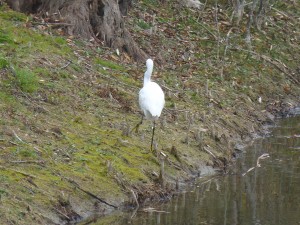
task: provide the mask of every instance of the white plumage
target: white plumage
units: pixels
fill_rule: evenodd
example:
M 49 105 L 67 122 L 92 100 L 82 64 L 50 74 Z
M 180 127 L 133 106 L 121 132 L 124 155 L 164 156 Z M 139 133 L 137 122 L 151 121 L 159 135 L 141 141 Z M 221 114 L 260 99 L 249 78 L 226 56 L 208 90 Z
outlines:
M 152 150 L 153 142 L 155 127 L 155 122 L 159 117 L 160 116 L 165 103 L 164 94 L 164 93 L 161 88 L 157 83 L 151 81 L 151 77 L 153 69 L 153 62 L 150 58 L 146 61 L 146 65 L 147 69 L 144 75 L 144 84 L 142 89 L 140 90 L 139 95 L 139 103 L 140 107 L 143 112 L 146 119 L 152 120 L 153 122 L 153 127 L 151 143 L 151 152 Z M 135 127 L 137 128 L 142 122 L 142 121 Z
M 164 93 L 161 88 L 157 83 L 151 81 L 151 76 L 153 69 L 153 61 L 149 58 L 146 62 L 147 69 L 144 75 L 144 85 L 142 89 L 140 90 L 139 95 L 139 103 L 140 107 L 144 114 L 146 118 L 146 119 L 155 120 L 160 116 L 165 103 L 164 94 Z

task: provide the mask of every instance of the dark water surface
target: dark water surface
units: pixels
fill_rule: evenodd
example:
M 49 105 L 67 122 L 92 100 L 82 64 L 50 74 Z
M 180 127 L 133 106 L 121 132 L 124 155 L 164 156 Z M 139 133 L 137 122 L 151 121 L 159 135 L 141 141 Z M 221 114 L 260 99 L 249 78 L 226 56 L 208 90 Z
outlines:
M 255 140 L 251 146 L 246 149 L 246 153 L 243 153 L 232 168 L 228 175 L 215 177 L 200 181 L 193 189 L 176 197 L 169 202 L 155 207 L 156 212 L 143 212 L 139 211 L 135 214 L 131 213 L 123 213 L 119 212 L 115 214 L 97 221 L 95 224 L 122 224 L 145 225 L 239 225 L 300 225 L 300 116 L 292 118 L 284 119 L 278 122 L 277 126 L 271 129 L 271 134 L 267 137 Z M 270 157 L 259 161 L 262 167 L 257 167 L 247 173 L 248 169 L 257 166 L 257 160 L 263 153 L 268 153 Z

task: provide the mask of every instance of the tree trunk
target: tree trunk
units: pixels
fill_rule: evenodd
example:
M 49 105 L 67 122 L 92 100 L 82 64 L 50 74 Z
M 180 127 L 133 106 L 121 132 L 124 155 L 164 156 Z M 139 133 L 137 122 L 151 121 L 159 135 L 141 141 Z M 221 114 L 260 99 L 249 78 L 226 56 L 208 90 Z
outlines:
M 94 38 L 97 41 L 102 41 L 105 45 L 115 49 L 119 49 L 121 51 L 125 51 L 137 61 L 143 61 L 146 59 L 146 55 L 138 46 L 131 36 L 128 30 L 125 28 L 122 16 L 127 14 L 128 8 L 131 4 L 131 0 L 119 0 L 117 1 L 107 0 L 30 0 L 5 0 L 13 9 L 20 11 L 39 14 L 40 16 L 49 17 L 54 20 L 58 20 L 68 24 L 64 28 L 67 34 L 88 39 Z

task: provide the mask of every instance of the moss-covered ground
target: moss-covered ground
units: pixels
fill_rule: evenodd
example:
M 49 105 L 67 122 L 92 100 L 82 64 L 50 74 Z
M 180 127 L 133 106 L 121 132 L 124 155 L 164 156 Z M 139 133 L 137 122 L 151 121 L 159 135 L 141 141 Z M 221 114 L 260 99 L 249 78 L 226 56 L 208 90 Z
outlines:
M 145 120 L 138 133 L 130 131 L 139 122 L 141 116 L 137 102 L 138 91 L 141 86 L 145 66 L 134 63 L 126 53 L 117 54 L 116 50 L 102 47 L 91 41 L 78 40 L 72 37 L 58 36 L 59 30 L 52 29 L 50 25 L 37 25 L 32 17 L 12 11 L 4 5 L 0 7 L 0 212 L 0 224 L 61 224 L 82 219 L 91 215 L 104 213 L 126 204 L 134 204 L 133 191 L 140 202 L 153 198 L 157 199 L 173 192 L 176 183 L 180 184 L 204 171 L 207 165 L 226 171 L 226 167 L 235 154 L 234 146 L 262 130 L 262 125 L 281 110 L 294 106 L 299 102 L 300 8 L 298 2 L 282 1 L 273 5 L 262 30 L 253 29 L 251 48 L 245 42 L 246 19 L 237 27 L 230 25 L 231 10 L 224 5 L 218 12 L 209 3 L 200 10 L 187 9 L 170 0 L 162 6 L 155 0 L 144 0 L 134 4 L 125 22 L 141 48 L 155 60 L 154 79 L 162 86 L 166 94 L 166 106 L 156 130 L 155 151 L 150 154 L 151 123 Z M 161 169 L 161 152 L 167 155 L 164 170 L 165 187 L 161 187 L 160 173 Z M 216 14 L 219 22 L 216 27 Z M 257 102 L 261 96 L 262 102 Z

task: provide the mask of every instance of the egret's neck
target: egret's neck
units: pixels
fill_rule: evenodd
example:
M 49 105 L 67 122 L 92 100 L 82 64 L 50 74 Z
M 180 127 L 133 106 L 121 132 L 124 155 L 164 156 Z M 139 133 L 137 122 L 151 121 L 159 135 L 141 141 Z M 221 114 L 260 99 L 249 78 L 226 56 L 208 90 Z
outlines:
M 150 82 L 151 74 L 152 76 L 153 66 L 151 68 L 151 66 L 147 68 L 147 70 L 144 75 L 144 86 L 148 83 Z

